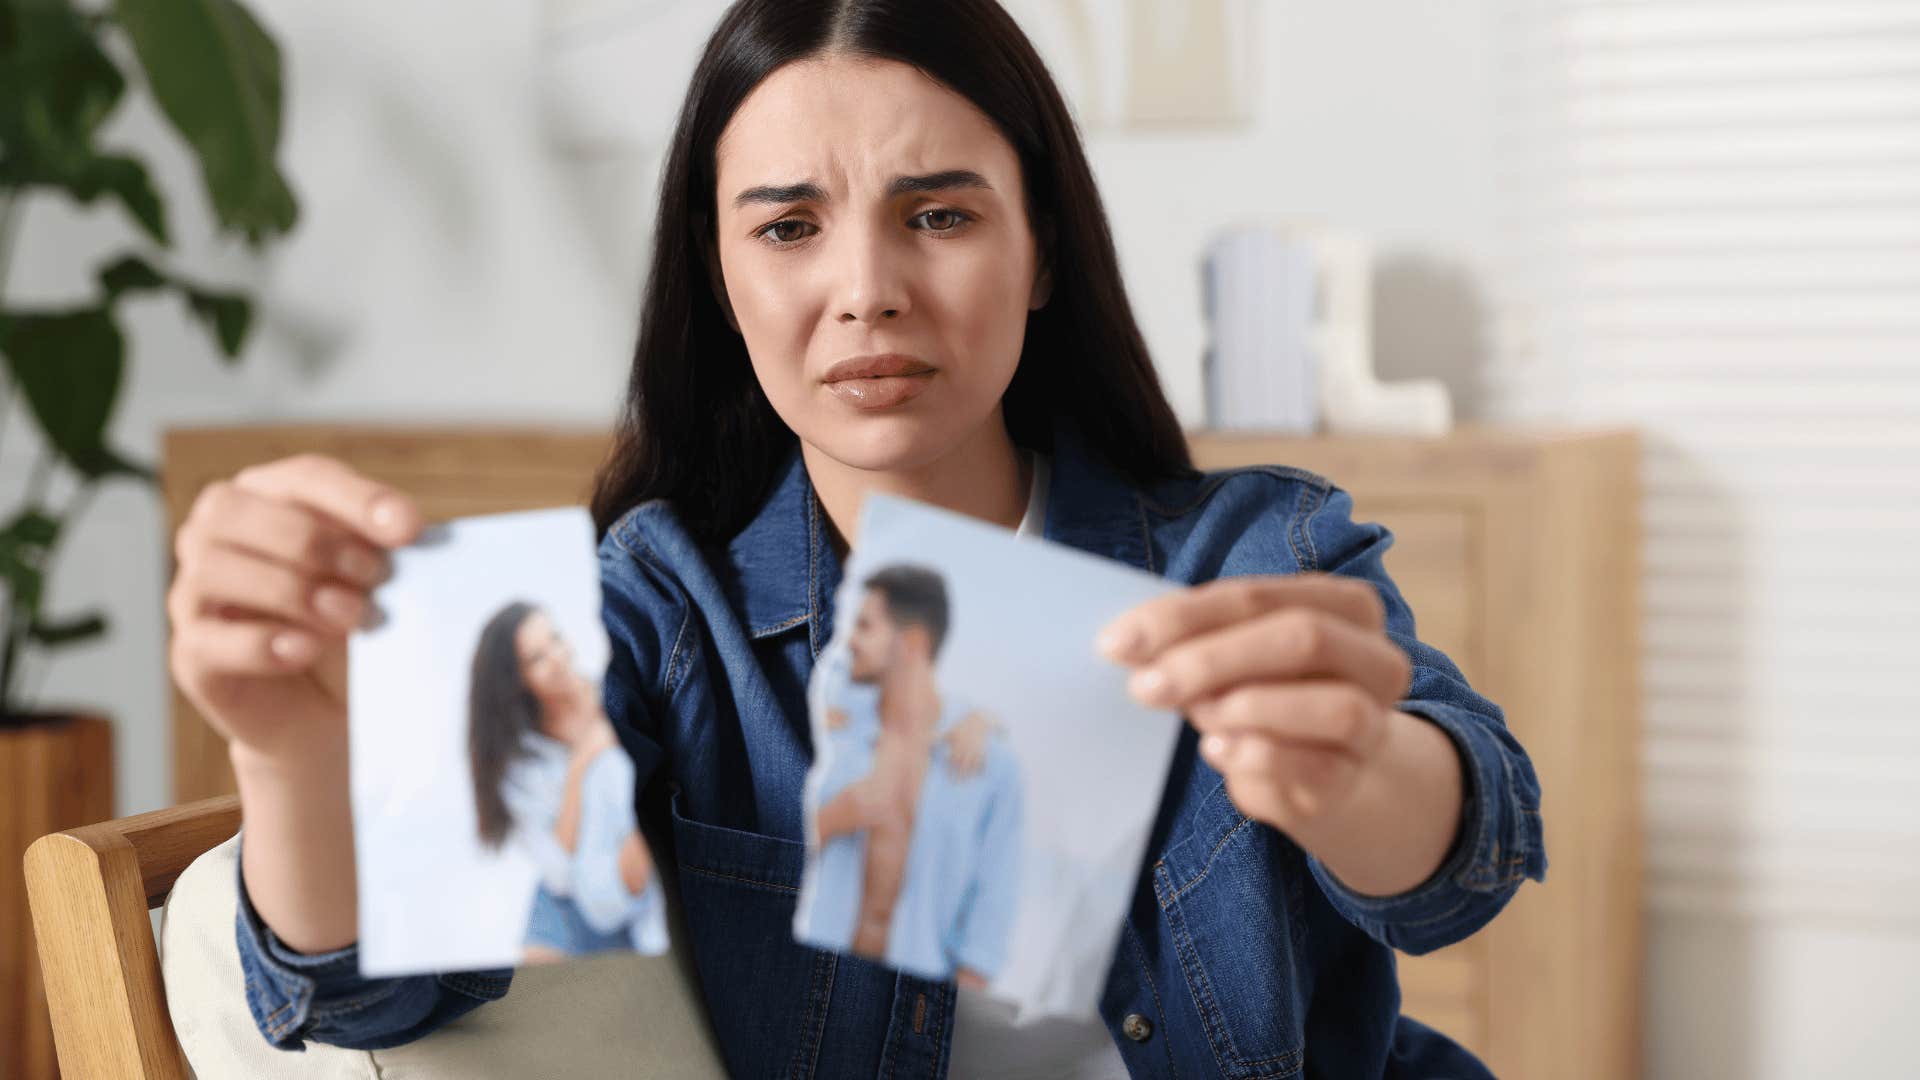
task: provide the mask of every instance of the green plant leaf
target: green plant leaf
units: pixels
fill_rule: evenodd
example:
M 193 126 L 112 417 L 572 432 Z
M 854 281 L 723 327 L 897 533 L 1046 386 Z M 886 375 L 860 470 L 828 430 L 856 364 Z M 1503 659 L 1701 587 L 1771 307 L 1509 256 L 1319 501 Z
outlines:
M 81 456 L 74 464 L 92 479 L 101 479 L 113 476 L 122 476 L 157 484 L 158 474 L 154 467 L 135 461 L 106 446 L 102 445 Z
M 285 233 L 298 217 L 294 195 L 274 163 L 280 132 L 282 101 L 281 60 L 277 44 L 236 0 L 115 0 L 119 21 L 131 40 L 162 112 L 195 150 L 216 216 L 223 227 L 242 230 L 256 246 L 268 233 Z
M 57 539 L 60 527 L 59 523 L 40 509 L 30 508 L 18 514 L 0 533 L 0 545 L 10 545 L 43 549 L 50 547 Z
M 51 314 L 7 314 L 0 318 L 0 350 L 48 441 L 74 466 L 93 479 L 121 470 L 122 461 L 105 448 L 104 435 L 121 383 L 125 344 L 108 306 Z
M 74 618 L 55 621 L 35 621 L 29 624 L 27 631 L 28 639 L 41 646 L 51 648 L 74 644 L 101 635 L 107 628 L 105 617 L 96 612 Z
M 0 556 L 0 580 L 4 580 L 9 590 L 11 608 L 25 618 L 29 618 L 39 609 L 43 588 L 43 575 L 38 566 L 9 556 Z
M 118 299 L 123 293 L 155 290 L 167 287 L 170 283 L 167 277 L 138 255 L 128 255 L 120 258 L 98 272 L 97 277 L 110 302 Z
M 92 144 L 99 125 L 123 97 L 125 79 L 99 46 L 93 30 L 69 3 L 46 0 L 7 0 L 0 12 L 0 186 L 52 186 L 87 204 L 106 194 L 118 199 L 151 238 L 166 244 L 168 235 L 163 204 L 143 164 L 131 157 L 97 153 Z
M 85 183 L 97 184 L 96 192 L 110 194 L 120 202 L 153 240 L 163 245 L 170 243 L 163 204 L 144 165 L 135 159 L 118 155 L 104 155 L 95 159 L 84 178 Z M 91 196 L 82 195 L 83 201 L 91 201 Z
M 0 10 L 0 137 L 12 158 L 20 145 L 63 152 L 76 160 L 89 155 L 93 133 L 118 102 L 125 87 L 124 78 L 101 47 L 82 16 L 69 3 L 44 0 L 8 0 Z
M 42 565 L 59 532 L 59 523 L 36 508 L 29 508 L 19 514 L 0 531 L 0 580 L 8 585 L 12 608 L 30 622 L 36 616 L 41 600 L 43 585 Z
M 177 290 L 193 312 L 214 334 L 221 347 L 223 358 L 230 363 L 237 360 L 250 326 L 252 309 L 248 300 L 242 295 L 206 289 L 182 278 L 161 271 L 138 255 L 125 255 L 98 272 L 98 278 L 111 303 L 125 293 L 148 291 L 165 288 Z
M 231 363 L 237 360 L 250 326 L 252 309 L 250 303 L 243 297 L 236 294 L 216 293 L 185 287 L 191 308 L 215 333 L 222 347 L 224 359 Z

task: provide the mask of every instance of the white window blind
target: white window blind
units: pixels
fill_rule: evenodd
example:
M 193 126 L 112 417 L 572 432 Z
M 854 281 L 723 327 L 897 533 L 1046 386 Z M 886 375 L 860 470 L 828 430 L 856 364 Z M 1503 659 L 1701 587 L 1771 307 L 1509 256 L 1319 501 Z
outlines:
M 1920 349 L 1920 0 L 1597 2 L 1504 0 L 1494 79 L 1504 215 L 1489 407 L 1497 418 L 1631 423 L 1645 432 L 1644 692 L 1649 901 L 1654 912 L 1887 920 L 1920 927 Z

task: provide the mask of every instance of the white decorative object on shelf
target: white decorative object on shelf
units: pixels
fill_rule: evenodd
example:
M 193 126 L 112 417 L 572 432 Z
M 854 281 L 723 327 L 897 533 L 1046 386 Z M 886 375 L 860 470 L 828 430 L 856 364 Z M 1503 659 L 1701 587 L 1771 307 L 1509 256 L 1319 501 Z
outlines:
M 1311 246 L 1267 228 L 1238 228 L 1220 234 L 1209 246 L 1203 268 L 1204 309 L 1209 328 L 1209 345 L 1203 364 L 1209 428 L 1311 434 L 1317 427 L 1318 407 L 1314 329 L 1315 254 Z
M 1326 230 L 1249 227 L 1226 231 L 1209 246 L 1202 272 L 1210 343 L 1203 364 L 1209 428 L 1276 432 L 1440 436 L 1452 428 L 1452 404 L 1447 388 L 1438 378 L 1382 383 L 1373 371 L 1373 261 L 1371 244 L 1359 237 Z
M 1373 262 L 1371 244 L 1355 236 L 1320 232 L 1312 242 L 1317 254 L 1320 317 L 1314 333 L 1319 361 L 1319 397 L 1323 427 L 1328 433 L 1435 436 L 1445 435 L 1452 427 L 1452 407 L 1448 390 L 1440 380 L 1430 378 L 1381 383 L 1374 373 L 1372 328 Z

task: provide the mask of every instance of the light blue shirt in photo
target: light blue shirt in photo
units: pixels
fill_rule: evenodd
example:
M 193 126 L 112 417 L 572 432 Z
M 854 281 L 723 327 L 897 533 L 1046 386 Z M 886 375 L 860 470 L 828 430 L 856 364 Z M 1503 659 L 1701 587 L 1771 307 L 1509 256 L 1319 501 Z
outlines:
M 598 752 L 582 778 L 579 828 L 574 852 L 568 853 L 553 836 L 571 761 L 571 749 L 564 743 L 539 733 L 526 733 L 522 739 L 527 751 L 509 767 L 502 793 L 515 823 L 513 838 L 532 857 L 547 893 L 572 903 L 585 923 L 598 935 L 624 934 L 629 945 L 640 953 L 659 954 L 668 948 L 663 900 L 657 873 L 637 896 L 628 891 L 619 869 L 619 853 L 628 835 L 638 830 L 634 808 L 635 772 L 630 757 L 617 745 Z
M 906 864 L 889 931 L 885 962 L 895 969 L 926 978 L 946 979 L 964 967 L 991 979 L 1003 964 L 1018 904 L 1023 847 L 1023 790 L 1020 769 L 1005 739 L 990 737 L 983 766 L 964 778 L 952 768 L 944 742 L 935 742 L 917 805 Z M 867 839 L 865 830 L 835 837 L 823 844 L 805 878 L 796 916 L 795 936 L 807 944 L 846 952 L 851 946 L 863 894 Z M 840 682 L 828 701 L 848 713 L 845 727 L 829 732 L 816 789 L 815 812 L 872 771 L 879 728 L 877 688 Z M 950 702 L 940 721 L 941 735 L 967 716 L 968 708 Z

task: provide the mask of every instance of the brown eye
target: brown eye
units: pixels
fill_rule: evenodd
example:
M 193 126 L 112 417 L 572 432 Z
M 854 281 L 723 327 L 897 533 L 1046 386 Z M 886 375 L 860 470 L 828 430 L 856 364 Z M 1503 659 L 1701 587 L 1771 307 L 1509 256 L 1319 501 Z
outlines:
M 809 235 L 812 227 L 809 223 L 795 219 L 787 219 L 770 224 L 761 231 L 777 244 L 790 244 L 795 243 Z
M 924 227 L 933 232 L 946 232 L 958 227 L 964 219 L 963 215 L 957 211 L 949 209 L 928 210 L 918 217 L 924 223 Z

